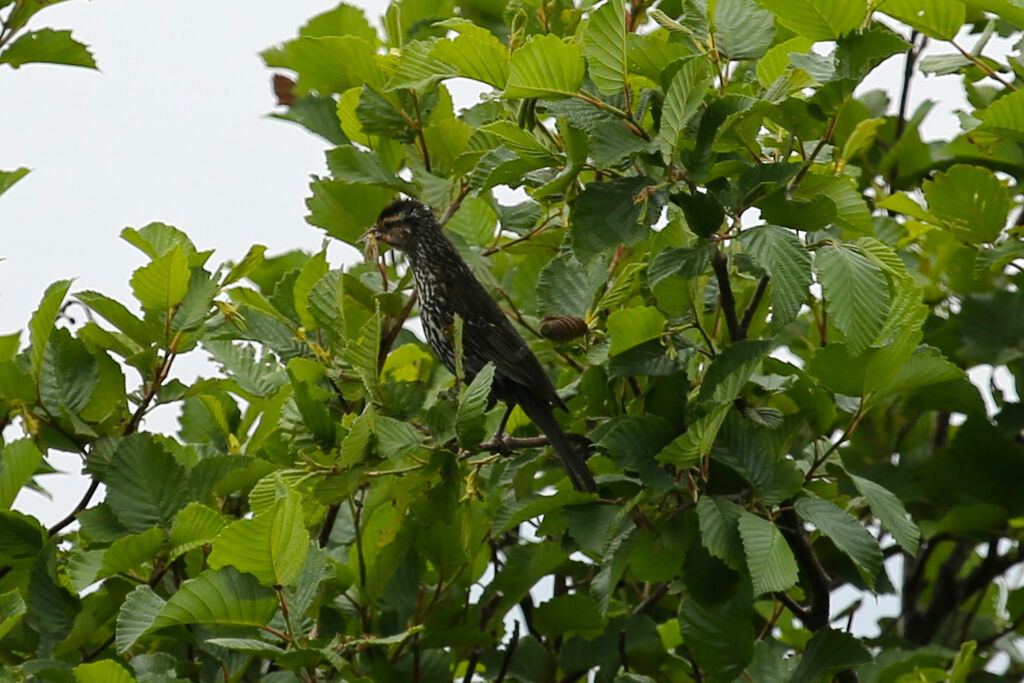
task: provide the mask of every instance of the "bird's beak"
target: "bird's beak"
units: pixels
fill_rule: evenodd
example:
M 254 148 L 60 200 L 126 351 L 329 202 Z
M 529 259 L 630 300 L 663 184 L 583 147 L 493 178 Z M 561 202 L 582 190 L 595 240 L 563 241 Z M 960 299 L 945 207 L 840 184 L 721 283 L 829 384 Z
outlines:
M 380 230 L 378 225 L 374 224 L 358 238 L 357 243 L 367 243 L 376 242 L 380 234 Z

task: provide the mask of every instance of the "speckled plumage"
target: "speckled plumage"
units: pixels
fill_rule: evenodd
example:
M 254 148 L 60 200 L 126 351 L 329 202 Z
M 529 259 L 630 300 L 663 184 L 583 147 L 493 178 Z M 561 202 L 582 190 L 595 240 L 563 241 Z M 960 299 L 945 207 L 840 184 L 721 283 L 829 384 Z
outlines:
M 575 487 L 587 491 L 596 491 L 596 485 L 582 457 L 572 446 L 553 414 L 553 407 L 567 409 L 539 362 L 507 317 L 476 278 L 445 235 L 432 211 L 418 200 L 401 199 L 384 208 L 371 232 L 379 239 L 405 252 L 414 277 L 424 332 L 432 351 L 450 371 L 455 372 L 455 352 L 451 332 L 456 313 L 463 319 L 463 366 L 469 381 L 490 361 L 496 366 L 491 395 L 511 405 L 518 404 L 546 436 L 565 466 Z

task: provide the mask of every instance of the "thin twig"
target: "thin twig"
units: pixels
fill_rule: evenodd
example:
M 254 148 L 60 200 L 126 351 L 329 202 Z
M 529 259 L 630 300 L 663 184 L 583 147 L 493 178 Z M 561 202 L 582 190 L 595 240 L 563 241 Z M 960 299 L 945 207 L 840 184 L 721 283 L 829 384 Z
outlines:
M 759 281 L 753 296 L 739 324 L 739 328 L 740 340 L 745 339 L 757 309 L 764 295 L 770 279 L 768 275 L 764 275 Z
M 64 518 L 51 527 L 48 531 L 49 536 L 53 536 L 72 523 L 77 520 L 77 514 L 86 509 L 90 502 L 92 497 L 97 491 L 99 484 L 99 480 L 93 479 L 85 493 L 75 509 Z
M 988 66 L 985 62 L 975 55 L 963 48 L 953 40 L 949 42 L 965 57 L 971 61 L 983 71 L 987 75 L 1000 83 L 1009 90 L 1016 92 L 1018 88 L 1011 82 L 1006 80 Z

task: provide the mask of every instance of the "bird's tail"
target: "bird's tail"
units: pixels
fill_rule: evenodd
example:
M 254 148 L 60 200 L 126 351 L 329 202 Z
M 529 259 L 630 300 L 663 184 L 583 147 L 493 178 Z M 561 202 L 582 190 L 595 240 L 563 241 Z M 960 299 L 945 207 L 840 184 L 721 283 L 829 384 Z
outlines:
M 550 406 L 546 405 L 537 405 L 538 401 L 534 397 L 525 398 L 518 402 L 527 415 L 546 436 L 563 464 L 574 487 L 578 490 L 588 492 L 597 492 L 597 485 L 582 455 L 574 448 L 566 434 L 557 421 Z

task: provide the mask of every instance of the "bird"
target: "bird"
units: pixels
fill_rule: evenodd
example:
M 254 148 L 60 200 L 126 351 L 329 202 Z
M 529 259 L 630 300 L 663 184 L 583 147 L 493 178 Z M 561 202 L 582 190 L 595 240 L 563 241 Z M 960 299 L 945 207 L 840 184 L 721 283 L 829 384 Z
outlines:
M 436 356 L 450 372 L 455 373 L 455 347 L 452 332 L 456 314 L 462 319 L 463 369 L 468 382 L 490 362 L 495 368 L 490 399 L 503 401 L 508 406 L 498 431 L 501 436 L 512 408 L 517 404 L 547 438 L 565 468 L 574 487 L 579 491 L 596 492 L 596 483 L 582 455 L 575 449 L 554 415 L 554 408 L 569 411 L 539 361 L 503 311 L 475 276 L 446 235 L 431 208 L 417 199 L 403 198 L 394 201 L 383 209 L 376 222 L 365 234 L 368 239 L 382 242 L 404 253 L 412 273 L 419 302 L 421 321 L 428 344 Z

